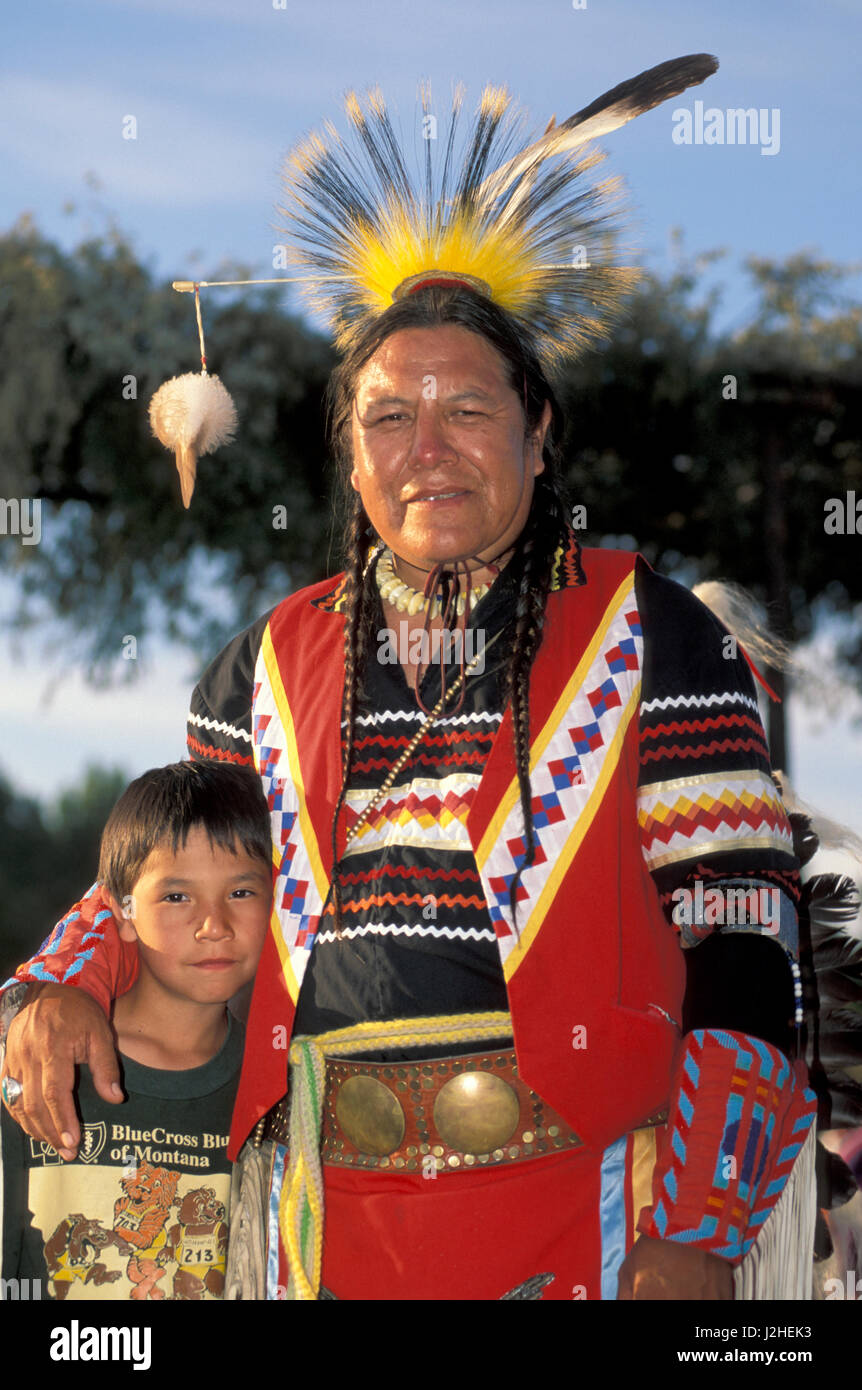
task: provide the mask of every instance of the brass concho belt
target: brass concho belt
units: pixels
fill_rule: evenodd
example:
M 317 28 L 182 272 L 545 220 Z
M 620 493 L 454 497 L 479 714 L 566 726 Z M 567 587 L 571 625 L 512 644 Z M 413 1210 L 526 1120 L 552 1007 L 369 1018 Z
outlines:
M 427 1172 L 432 1162 L 438 1171 L 518 1162 L 557 1150 L 572 1149 L 582 1142 L 572 1129 L 519 1078 L 514 1050 L 393 1064 L 327 1060 L 321 1147 L 322 1162 L 345 1166 Z M 289 1143 L 287 1097 L 268 1113 L 264 1136 Z

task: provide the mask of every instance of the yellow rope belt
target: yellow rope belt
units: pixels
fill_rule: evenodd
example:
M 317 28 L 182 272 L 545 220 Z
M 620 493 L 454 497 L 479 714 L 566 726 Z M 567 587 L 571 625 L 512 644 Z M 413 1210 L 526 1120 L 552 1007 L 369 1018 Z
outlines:
M 320 1141 L 324 1094 L 326 1058 L 345 1056 L 364 1051 L 488 1041 L 511 1033 L 511 1015 L 507 1012 L 489 1012 L 364 1023 L 318 1035 L 294 1038 L 289 1049 L 290 1076 L 289 1165 L 279 1204 L 279 1229 L 289 1268 L 287 1299 L 308 1301 L 317 1299 L 320 1286 L 323 1242 L 324 1204 Z

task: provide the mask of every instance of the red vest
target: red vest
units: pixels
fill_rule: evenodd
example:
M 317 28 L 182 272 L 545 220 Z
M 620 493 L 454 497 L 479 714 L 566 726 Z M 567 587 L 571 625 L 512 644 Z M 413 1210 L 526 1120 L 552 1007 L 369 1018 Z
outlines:
M 504 715 L 466 823 L 501 949 L 521 1076 L 593 1147 L 602 1149 L 667 1103 L 685 980 L 682 954 L 643 858 L 637 816 L 638 712 L 643 652 L 634 586 L 635 555 L 590 549 L 583 554 L 587 583 L 548 594 L 543 641 L 531 672 L 531 777 L 540 861 L 523 875 L 516 930 L 508 910 L 508 886 L 522 830 L 510 714 Z M 299 985 L 331 869 L 331 818 L 341 784 L 340 722 L 343 676 L 343 616 L 312 604 L 333 588 L 330 580 L 289 597 L 273 612 L 256 671 L 253 717 L 256 756 L 273 813 L 273 843 L 284 847 L 272 926 L 257 975 L 229 1153 L 233 1157 L 254 1124 L 286 1091 L 286 1057 Z

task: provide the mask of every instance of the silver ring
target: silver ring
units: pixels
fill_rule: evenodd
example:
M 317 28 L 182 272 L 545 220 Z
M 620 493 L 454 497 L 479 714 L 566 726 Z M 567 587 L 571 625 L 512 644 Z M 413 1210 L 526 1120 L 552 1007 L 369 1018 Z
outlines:
M 20 1081 L 9 1076 L 3 1078 L 1 1090 L 3 1099 L 10 1108 L 19 1100 L 23 1093 L 23 1087 Z

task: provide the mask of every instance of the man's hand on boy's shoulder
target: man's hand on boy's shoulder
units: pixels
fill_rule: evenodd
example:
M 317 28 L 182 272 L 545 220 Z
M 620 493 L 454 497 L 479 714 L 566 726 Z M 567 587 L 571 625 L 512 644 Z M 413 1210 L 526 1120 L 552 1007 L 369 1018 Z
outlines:
M 23 1088 L 18 1099 L 6 1110 L 32 1138 L 50 1143 L 66 1161 L 75 1157 L 80 1139 L 80 1128 L 73 1097 L 76 1064 L 88 1065 L 96 1091 L 106 1101 L 117 1104 L 125 1098 L 119 1083 L 119 1068 L 112 1031 L 100 1006 L 85 990 L 73 986 L 43 983 L 30 985 L 25 1004 L 9 1026 L 3 1075 L 17 1080 Z

